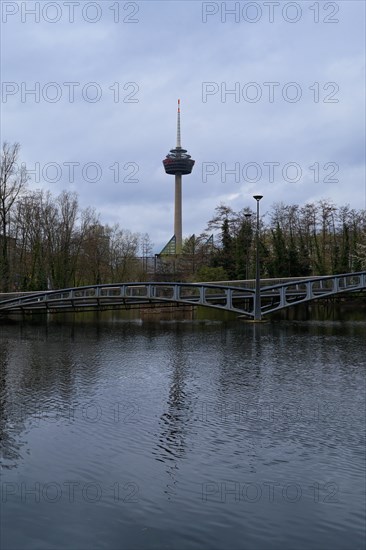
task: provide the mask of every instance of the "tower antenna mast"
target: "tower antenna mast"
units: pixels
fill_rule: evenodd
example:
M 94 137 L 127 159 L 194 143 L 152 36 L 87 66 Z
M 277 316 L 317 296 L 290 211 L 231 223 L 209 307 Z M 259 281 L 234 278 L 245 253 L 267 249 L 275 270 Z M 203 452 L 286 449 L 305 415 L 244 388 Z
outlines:
M 180 99 L 178 99 L 177 119 L 177 136 L 176 149 L 181 148 L 181 135 L 180 116 Z

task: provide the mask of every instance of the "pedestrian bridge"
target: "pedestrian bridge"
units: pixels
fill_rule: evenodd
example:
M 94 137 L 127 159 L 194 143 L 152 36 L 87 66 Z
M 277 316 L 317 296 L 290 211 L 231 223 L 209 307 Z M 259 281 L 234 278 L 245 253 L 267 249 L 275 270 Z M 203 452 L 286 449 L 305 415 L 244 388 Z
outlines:
M 135 307 L 173 304 L 210 307 L 239 314 L 252 319 L 259 319 L 255 315 L 255 290 L 253 282 L 248 281 L 241 284 L 205 283 L 149 282 L 125 283 L 94 285 L 41 292 L 19 293 L 11 297 L 4 295 L 0 296 L 0 314 L 19 313 L 86 311 L 121 309 L 129 309 Z M 260 317 L 291 306 L 348 292 L 362 291 L 366 289 L 366 271 L 339 275 L 294 279 L 284 279 L 274 285 L 271 279 L 261 280 L 260 291 Z

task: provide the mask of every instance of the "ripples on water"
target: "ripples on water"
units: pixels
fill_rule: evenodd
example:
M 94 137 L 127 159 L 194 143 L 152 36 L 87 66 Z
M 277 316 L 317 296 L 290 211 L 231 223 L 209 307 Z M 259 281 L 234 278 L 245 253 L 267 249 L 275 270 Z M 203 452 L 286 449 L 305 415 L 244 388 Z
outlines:
M 23 324 L 2 326 L 0 355 L 1 377 L 2 501 L 2 549 L 88 549 L 229 548 L 234 549 L 364 548 L 365 502 L 365 322 L 285 322 L 257 325 L 242 323 L 175 323 Z

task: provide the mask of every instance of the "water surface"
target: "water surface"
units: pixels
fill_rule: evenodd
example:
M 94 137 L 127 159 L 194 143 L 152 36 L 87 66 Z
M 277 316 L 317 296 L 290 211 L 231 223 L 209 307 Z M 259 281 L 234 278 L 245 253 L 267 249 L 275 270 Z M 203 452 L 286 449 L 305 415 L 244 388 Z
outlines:
M 47 322 L 1 325 L 1 411 L 0 432 L 3 446 L 1 486 L 1 549 L 174 549 L 325 549 L 364 549 L 365 519 L 365 322 L 314 321 L 255 324 L 236 322 L 125 322 L 116 318 L 112 321 L 81 323 Z

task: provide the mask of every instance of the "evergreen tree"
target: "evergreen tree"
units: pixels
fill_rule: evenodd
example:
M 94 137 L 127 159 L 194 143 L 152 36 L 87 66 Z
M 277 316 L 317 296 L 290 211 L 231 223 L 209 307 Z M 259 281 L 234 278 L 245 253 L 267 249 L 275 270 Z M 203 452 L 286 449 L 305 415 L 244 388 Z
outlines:
M 238 235 L 235 242 L 235 246 L 236 274 L 236 278 L 241 280 L 249 277 L 249 272 L 250 252 L 252 241 L 253 233 L 251 224 L 248 220 L 244 220 L 241 224 Z

